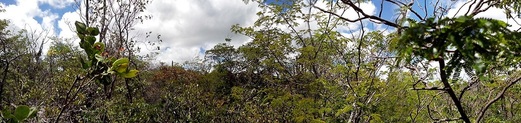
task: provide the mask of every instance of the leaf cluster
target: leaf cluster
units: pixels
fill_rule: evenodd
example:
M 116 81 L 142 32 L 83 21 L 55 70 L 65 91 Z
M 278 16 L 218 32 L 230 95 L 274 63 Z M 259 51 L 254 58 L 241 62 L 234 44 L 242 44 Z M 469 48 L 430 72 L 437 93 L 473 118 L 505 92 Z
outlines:
M 112 57 L 108 57 L 105 53 L 105 44 L 101 42 L 96 42 L 96 37 L 99 33 L 99 29 L 95 27 L 88 27 L 83 23 L 76 21 L 75 23 L 77 35 L 81 40 L 79 44 L 82 49 L 84 50 L 87 55 L 87 60 L 80 58 L 81 63 L 83 68 L 88 70 L 90 76 L 95 76 L 101 84 L 107 85 L 111 83 L 111 79 L 110 74 L 116 74 L 122 77 L 127 78 L 131 78 L 136 76 L 139 71 L 134 69 L 130 70 L 128 68 L 129 62 L 129 58 L 121 58 L 117 59 Z
M 399 55 L 404 57 L 407 62 L 413 61 L 415 57 L 428 60 L 434 60 L 441 59 L 450 60 L 448 64 L 448 70 L 450 71 L 455 68 L 464 64 L 468 65 L 473 67 L 479 75 L 483 74 L 487 68 L 493 65 L 497 65 L 498 62 L 502 62 L 508 65 L 518 63 L 520 54 L 517 51 L 521 50 L 521 46 L 518 42 L 521 37 L 521 33 L 509 30 L 508 24 L 500 20 L 485 18 L 475 18 L 471 16 L 463 16 L 456 18 L 445 18 L 438 21 L 431 17 L 424 22 L 417 22 L 411 19 L 408 20 L 409 26 L 400 37 L 395 40 L 393 49 L 397 50 Z

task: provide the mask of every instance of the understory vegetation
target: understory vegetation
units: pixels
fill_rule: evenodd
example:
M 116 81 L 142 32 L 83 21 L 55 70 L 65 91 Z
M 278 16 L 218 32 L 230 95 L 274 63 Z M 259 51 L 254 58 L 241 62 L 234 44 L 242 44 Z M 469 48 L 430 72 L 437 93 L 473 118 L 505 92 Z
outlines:
M 130 28 L 139 23 L 145 23 L 151 16 L 140 14 L 151 1 L 145 0 L 116 1 L 112 0 L 84 0 L 83 7 L 90 11 L 82 14 L 83 18 L 73 24 L 78 39 L 66 39 L 44 35 L 30 30 L 15 31 L 8 28 L 9 20 L 0 20 L 0 106 L 2 122 L 306 122 L 501 122 L 521 122 L 521 70 L 521 33 L 515 29 L 511 29 L 512 23 L 476 16 L 492 7 L 505 10 L 508 19 L 518 18 L 521 3 L 513 0 L 469 0 L 458 16 L 447 15 L 449 7 L 437 1 L 384 0 L 379 1 L 349 0 L 280 0 L 270 3 L 260 0 L 244 0 L 246 4 L 258 4 L 261 9 L 257 14 L 258 20 L 252 25 L 232 25 L 231 31 L 250 37 L 251 41 L 239 46 L 231 46 L 232 39 L 214 39 L 224 41 L 206 51 L 203 58 L 180 63 L 155 63 L 153 54 L 144 56 L 136 54 L 141 50 L 136 46 L 137 42 L 159 45 L 162 41 L 160 37 L 145 33 L 146 37 L 155 37 L 159 39 L 136 40 L 143 38 L 132 37 Z M 396 8 L 393 19 L 383 18 L 380 11 L 366 12 L 359 5 L 370 1 L 378 7 L 380 2 Z M 47 52 L 42 51 L 45 42 L 52 43 Z M 349 16 L 343 13 L 356 13 Z

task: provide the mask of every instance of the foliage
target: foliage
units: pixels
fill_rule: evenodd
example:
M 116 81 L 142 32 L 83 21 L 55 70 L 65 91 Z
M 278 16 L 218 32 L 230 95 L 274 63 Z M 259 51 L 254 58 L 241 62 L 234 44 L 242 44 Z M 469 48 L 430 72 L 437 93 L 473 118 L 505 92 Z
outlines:
M 77 34 L 81 41 L 79 45 L 84 50 L 87 55 L 87 59 L 86 61 L 81 58 L 80 57 L 80 61 L 84 69 L 88 69 L 89 72 L 88 75 L 96 77 L 101 84 L 107 85 L 111 82 L 109 74 L 116 74 L 125 78 L 131 78 L 136 76 L 138 71 L 134 69 L 129 71 L 128 67 L 129 63 L 129 58 L 121 58 L 117 59 L 109 57 L 108 58 L 102 55 L 105 51 L 105 44 L 101 42 L 96 42 L 95 36 L 99 34 L 99 29 L 92 27 L 86 27 L 83 23 L 76 21 L 75 25 L 76 25 Z
M 23 105 L 19 105 L 21 106 L 17 106 L 14 111 L 6 110 L 5 109 L 2 113 L 3 118 L 5 118 L 7 122 L 17 123 L 23 121 L 24 121 L 29 118 L 33 118 L 36 117 L 36 112 L 37 112 L 36 108 Z
M 493 65 L 500 67 L 506 65 L 516 64 L 520 59 L 515 51 L 520 50 L 521 46 L 517 43 L 520 33 L 509 30 L 506 23 L 499 20 L 483 18 L 475 18 L 467 16 L 462 16 L 454 19 L 446 18 L 435 22 L 433 18 L 429 18 L 425 23 L 418 23 L 413 20 L 409 20 L 410 27 L 405 30 L 403 35 L 399 38 L 395 44 L 395 49 L 399 50 L 400 56 L 403 56 L 409 63 L 414 57 L 419 56 L 424 59 L 430 60 L 434 60 L 439 58 L 444 59 L 449 59 L 447 71 L 454 71 L 454 69 L 462 68 L 463 64 L 471 66 L 475 69 L 479 76 L 486 72 L 487 68 Z M 496 64 L 500 62 L 506 64 Z
M 145 60 L 143 56 L 136 55 L 135 37 L 124 37 L 135 23 L 150 16 L 140 16 L 139 11 L 145 9 L 149 1 L 144 0 L 116 1 L 104 0 L 100 1 L 86 0 L 91 3 L 86 9 L 93 13 L 86 13 L 84 22 L 75 22 L 79 44 L 71 43 L 75 39 L 47 38 L 53 41 L 46 55 L 38 55 L 39 47 L 28 35 L 33 32 L 8 30 L 8 21 L 0 21 L 0 106 L 3 122 L 318 122 L 461 122 L 521 122 L 521 98 L 517 95 L 521 91 L 519 66 L 520 56 L 519 32 L 510 29 L 508 24 L 500 20 L 474 17 L 486 8 L 478 1 L 468 1 L 476 8 L 463 16 L 455 17 L 444 16 L 443 5 L 433 5 L 442 8 L 424 16 L 418 15 L 411 6 L 401 1 L 380 1 L 400 7 L 396 21 L 389 21 L 377 15 L 369 14 L 358 7 L 359 3 L 369 1 L 318 1 L 280 0 L 267 4 L 260 0 L 245 0 L 245 2 L 257 2 L 261 10 L 257 13 L 258 17 L 253 26 L 233 25 L 231 31 L 248 37 L 252 40 L 239 46 L 232 45 L 230 37 L 206 51 L 204 58 L 183 63 L 166 65 Z M 519 14 L 518 5 L 508 4 L 503 1 L 489 1 L 490 5 L 507 10 L 506 14 Z M 347 10 L 356 12 L 359 19 L 346 18 L 340 14 Z M 368 30 L 368 28 L 385 26 L 370 24 L 382 24 L 396 29 L 392 30 Z M 113 7 L 106 3 L 119 3 Z M 358 29 L 351 29 L 355 23 Z M 123 16 L 112 16 L 119 13 Z

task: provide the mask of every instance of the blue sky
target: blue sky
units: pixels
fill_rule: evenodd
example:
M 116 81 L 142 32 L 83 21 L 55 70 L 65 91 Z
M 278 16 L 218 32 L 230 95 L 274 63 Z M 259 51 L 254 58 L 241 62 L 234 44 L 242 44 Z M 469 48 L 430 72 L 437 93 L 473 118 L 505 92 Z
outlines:
M 17 2 L 14 0 L 7 0 L 3 1 L 3 3 L 8 5 L 11 4 L 15 4 Z
M 68 6 L 61 8 L 57 7 L 53 7 L 51 4 L 42 2 L 38 2 L 38 5 L 41 10 L 48 10 L 58 15 L 62 15 L 66 13 L 66 12 L 70 12 L 75 11 L 74 7 L 74 4 L 68 4 Z M 392 4 L 388 2 L 384 2 L 383 6 L 382 16 L 387 19 L 392 20 L 395 15 L 393 15 L 396 10 L 397 12 L 397 8 Z M 376 12 L 380 12 L 380 8 L 379 6 L 382 1 L 383 0 L 372 0 L 372 3 L 375 4 L 376 8 Z M 6 0 L 1 2 L 5 4 L 6 5 L 13 5 L 17 4 L 17 0 Z M 279 4 L 283 3 L 283 2 L 276 0 L 266 0 L 265 3 L 271 4 L 269 3 Z M 36 16 L 34 17 L 33 17 L 38 23 L 42 23 L 43 19 L 42 17 Z M 56 22 L 53 24 L 56 28 L 58 26 L 58 22 Z M 56 30 L 55 28 L 55 32 L 59 33 L 61 30 L 57 28 Z M 422 1 L 417 1 L 421 4 L 423 4 Z M 431 11 L 433 10 L 428 10 Z M 371 26 L 373 25 L 368 25 Z M 372 28 L 374 27 L 369 27 Z
M 254 14 L 261 10 L 256 3 L 244 4 L 243 0 L 154 0 L 148 6 L 144 13 L 153 16 L 153 18 L 135 26 L 136 33 L 142 33 L 152 31 L 154 35 L 161 34 L 163 42 L 159 46 L 162 52 L 157 57 L 158 61 L 168 62 L 172 61 L 181 62 L 202 56 L 205 50 L 210 49 L 216 44 L 224 42 L 224 38 L 232 38 L 231 44 L 237 46 L 241 45 L 251 40 L 247 37 L 230 32 L 230 27 L 235 24 L 243 26 L 249 26 L 253 24 L 258 17 Z M 4 5 L 5 12 L 0 14 L 0 19 L 8 19 L 12 20 L 12 25 L 18 28 L 25 28 L 28 26 L 35 30 L 52 30 L 52 35 L 64 38 L 71 38 L 75 37 L 74 32 L 71 30 L 70 23 L 79 19 L 79 15 L 76 13 L 74 0 L 2 0 L 0 3 Z M 383 18 L 393 21 L 394 14 L 397 10 L 396 6 L 388 2 L 384 2 L 382 14 Z M 378 14 L 380 7 L 381 0 L 373 0 L 368 3 L 364 3 L 361 8 L 365 10 L 373 10 L 373 14 Z M 506 20 L 506 18 L 497 13 L 502 11 L 492 9 L 479 16 Z M 157 49 L 157 46 L 148 46 L 143 43 L 136 44 L 142 49 Z M 428 10 L 429 14 L 433 12 L 433 8 L 430 4 L 431 0 L 427 0 Z M 423 1 L 419 0 L 413 7 L 417 11 L 419 5 L 424 5 Z M 369 24 L 367 28 L 373 30 L 383 28 Z M 347 12 L 345 17 L 356 17 L 356 14 Z M 338 27 L 338 30 L 346 34 L 352 32 L 339 30 L 346 27 Z M 452 8 L 449 12 L 455 14 L 455 10 Z M 276 0 L 267 0 L 267 4 Z M 455 2 L 457 6 L 461 6 L 460 2 Z M 145 54 L 152 51 L 141 51 Z M 424 11 L 418 11 L 421 16 Z M 287 28 L 284 25 L 279 28 Z M 307 27 L 297 27 L 303 29 Z M 415 16 L 409 16 L 415 18 Z
M 43 2 L 38 1 L 38 8 L 44 11 L 50 11 L 50 12 L 61 16 L 67 12 L 71 12 L 76 10 L 74 8 L 73 5 L 75 4 L 67 4 L 67 6 L 63 7 L 59 7 L 51 5 L 51 3 Z M 7 6 L 12 5 L 16 5 L 18 1 L 14 0 L 6 0 L 1 2 L 0 2 Z M 43 18 L 39 16 L 35 16 L 33 17 L 38 23 L 42 23 L 43 19 Z M 55 28 L 55 30 L 54 31 L 58 33 L 61 31 L 59 28 Z M 58 26 L 58 22 L 56 22 L 52 24 L 56 27 Z

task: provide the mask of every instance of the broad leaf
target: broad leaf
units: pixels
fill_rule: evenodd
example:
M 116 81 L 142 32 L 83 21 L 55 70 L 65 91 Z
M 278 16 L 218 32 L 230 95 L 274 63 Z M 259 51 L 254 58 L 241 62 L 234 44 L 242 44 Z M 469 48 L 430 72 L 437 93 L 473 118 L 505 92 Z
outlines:
M 23 105 L 18 106 L 15 110 L 14 115 L 16 119 L 20 121 L 24 120 L 29 117 L 29 116 L 31 112 L 31 111 L 30 107 Z
M 88 34 L 95 36 L 99 34 L 99 29 L 96 27 L 88 27 L 87 30 Z
M 77 33 L 82 34 L 86 34 L 86 25 L 85 24 L 78 21 L 76 21 L 75 24 Z
M 112 64 L 111 70 L 116 71 L 118 73 L 122 73 L 126 71 L 129 61 L 129 59 L 127 58 L 121 58 L 117 60 Z
M 121 75 L 125 78 L 132 78 L 136 76 L 138 75 L 136 74 L 140 71 L 133 69 L 135 70 L 131 70 L 128 72 Z

